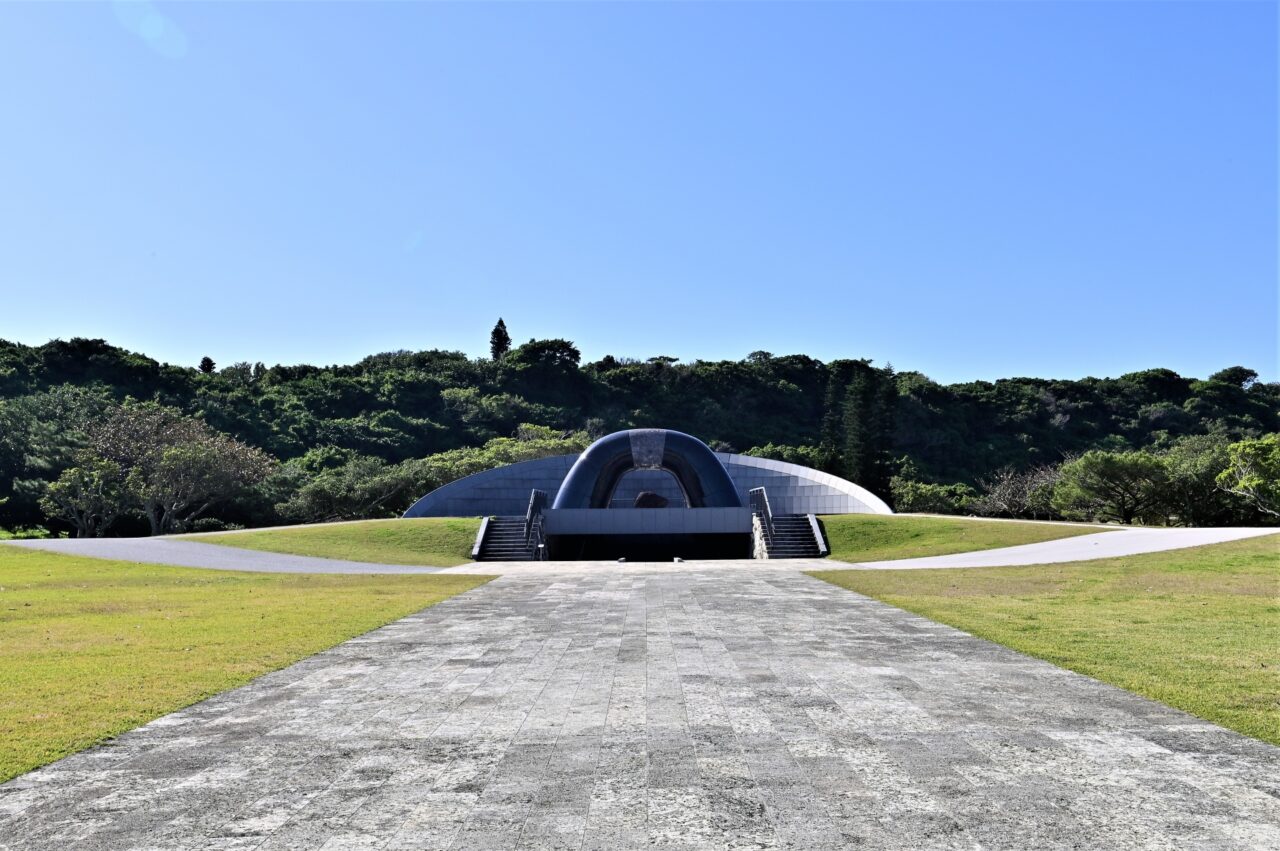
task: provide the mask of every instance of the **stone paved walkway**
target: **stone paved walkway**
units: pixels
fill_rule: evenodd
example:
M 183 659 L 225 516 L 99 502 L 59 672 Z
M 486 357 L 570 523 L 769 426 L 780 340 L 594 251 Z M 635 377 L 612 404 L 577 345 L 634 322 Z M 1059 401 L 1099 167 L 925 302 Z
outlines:
M 1280 751 L 1149 701 L 791 571 L 647 570 L 618 566 L 611 571 L 511 575 L 72 757 L 0 786 L 0 847 L 8 849 L 146 849 L 877 848 L 1067 848 L 1280 848 Z

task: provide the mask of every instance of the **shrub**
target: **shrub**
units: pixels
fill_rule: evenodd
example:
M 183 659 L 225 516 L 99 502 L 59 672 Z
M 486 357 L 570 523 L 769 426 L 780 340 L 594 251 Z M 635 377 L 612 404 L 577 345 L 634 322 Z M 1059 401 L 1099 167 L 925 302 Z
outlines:
M 828 459 L 826 454 L 821 448 L 812 446 L 792 446 L 769 443 L 762 446 L 753 447 L 742 454 L 747 456 L 765 458 L 799 465 L 821 470 Z
M 927 483 L 896 476 L 890 480 L 890 490 L 895 511 L 914 513 L 958 514 L 966 511 L 969 504 L 976 494 L 973 488 L 962 483 L 946 484 Z
M 217 518 L 209 517 L 204 517 L 196 520 L 188 524 L 187 531 L 195 533 L 226 531 L 239 530 L 245 527 L 235 523 L 230 523 Z

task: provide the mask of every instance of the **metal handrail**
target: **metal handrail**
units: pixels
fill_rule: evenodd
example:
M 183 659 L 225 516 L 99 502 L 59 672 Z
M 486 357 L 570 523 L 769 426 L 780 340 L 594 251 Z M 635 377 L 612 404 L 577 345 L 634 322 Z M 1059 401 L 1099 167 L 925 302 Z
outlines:
M 531 539 L 527 542 L 530 547 L 534 560 L 546 560 L 547 556 L 547 551 L 545 533 L 545 523 L 544 516 L 539 512 L 533 520 L 531 527 Z
M 750 507 L 753 513 L 759 517 L 766 537 L 766 542 L 771 546 L 773 542 L 774 535 L 773 518 L 766 490 L 763 486 L 748 490 L 748 495 Z
M 526 547 L 530 549 L 535 560 L 546 560 L 546 544 L 543 512 L 548 503 L 547 492 L 537 489 L 532 489 L 529 504 L 526 512 L 524 528 L 524 536 Z
M 529 502 L 524 521 L 524 539 L 528 545 L 533 529 L 535 518 L 540 518 L 547 501 L 547 492 L 537 489 L 532 489 Z

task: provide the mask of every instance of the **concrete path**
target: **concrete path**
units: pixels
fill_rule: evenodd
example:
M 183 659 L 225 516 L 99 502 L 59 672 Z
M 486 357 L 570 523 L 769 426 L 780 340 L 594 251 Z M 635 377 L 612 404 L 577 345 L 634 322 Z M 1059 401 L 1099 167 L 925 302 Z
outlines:
M 954 568 L 1029 565 L 1068 562 L 1136 555 L 1225 542 L 1269 535 L 1280 535 L 1280 528 L 1140 528 L 1122 529 L 1031 544 L 949 555 L 858 563 L 850 566 L 862 569 Z M 1280 537 L 1276 537 L 1277 550 L 1280 555 Z
M 440 573 L 440 568 L 369 563 L 273 553 L 172 538 L 104 538 L 6 541 L 0 543 L 67 554 L 146 563 L 256 572 L 313 573 Z M 1130 555 L 1217 543 L 1264 535 L 1280 535 L 1280 528 L 1222 528 L 1208 529 L 1126 529 L 1026 545 L 952 555 L 850 564 L 846 566 L 859 569 L 893 569 L 1000 566 L 1054 563 Z M 541 573 L 609 567 L 615 562 L 578 562 L 567 564 L 490 563 L 462 565 L 444 572 L 487 573 Z M 696 563 L 702 569 L 739 569 L 752 566 L 792 570 L 836 569 L 846 564 L 835 560 L 813 562 L 791 559 L 764 564 L 746 559 Z M 649 570 L 684 569 L 651 564 Z
M 7 849 L 388 849 L 637 848 L 1274 849 L 1280 846 L 1280 751 L 1146 700 L 786 569 L 617 564 L 606 570 L 513 574 L 0 787 L 0 847 Z
M 148 538 L 44 539 L 6 541 L 1 543 L 65 554 L 125 561 L 201 568 L 272 573 L 330 573 L 349 574 L 434 573 L 439 568 L 369 563 L 275 553 L 164 537 Z

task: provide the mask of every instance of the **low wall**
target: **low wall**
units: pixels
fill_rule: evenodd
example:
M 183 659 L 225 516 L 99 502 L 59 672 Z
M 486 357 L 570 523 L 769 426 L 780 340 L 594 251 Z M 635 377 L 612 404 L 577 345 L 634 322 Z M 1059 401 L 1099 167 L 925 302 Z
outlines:
M 750 534 L 752 529 L 752 514 L 747 508 L 655 508 L 651 509 L 551 509 L 544 511 L 544 530 L 548 536 L 569 535 L 663 535 Z

